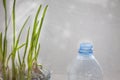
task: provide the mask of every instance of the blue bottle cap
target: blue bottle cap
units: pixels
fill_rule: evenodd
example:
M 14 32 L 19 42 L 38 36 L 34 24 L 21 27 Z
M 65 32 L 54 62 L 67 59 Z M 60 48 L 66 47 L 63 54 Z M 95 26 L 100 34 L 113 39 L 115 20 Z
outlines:
M 84 55 L 88 55 L 93 54 L 93 45 L 90 43 L 81 43 L 80 46 L 79 53 Z

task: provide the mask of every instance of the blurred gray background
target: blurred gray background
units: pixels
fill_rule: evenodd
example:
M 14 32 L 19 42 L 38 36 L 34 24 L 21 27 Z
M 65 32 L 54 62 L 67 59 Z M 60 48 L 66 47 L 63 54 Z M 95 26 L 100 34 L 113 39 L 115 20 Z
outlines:
M 50 80 L 67 80 L 67 67 L 72 61 L 76 56 L 79 48 L 79 44 L 80 42 L 89 41 L 93 43 L 94 45 L 94 54 L 96 58 L 99 62 L 102 68 L 103 68 L 104 76 L 104 80 L 120 80 L 120 28 L 120 0 L 39 0 L 17 0 L 17 5 L 16 9 L 17 13 L 17 24 L 18 26 L 17 31 L 19 31 L 20 26 L 28 15 L 32 15 L 36 11 L 36 7 L 41 3 L 45 6 L 47 3 L 49 6 L 43 27 L 41 34 L 40 40 L 41 44 L 41 49 L 39 57 L 39 61 L 50 70 L 52 74 L 52 79 Z M 4 14 L 1 0 L 0 1 L 0 31 L 3 31 L 4 29 L 3 25 L 4 21 Z M 11 40 L 12 34 L 11 35 L 12 30 L 13 29 L 9 28 L 9 41 L 11 44 Z M 12 2 L 8 2 L 9 6 L 8 6 L 9 11 L 8 15 L 10 15 L 11 11 L 9 5 L 10 6 Z M 31 23 L 33 18 L 32 17 L 29 23 Z M 24 36 L 24 34 L 22 40 L 24 41 Z M 23 33 L 26 34 L 26 31 Z

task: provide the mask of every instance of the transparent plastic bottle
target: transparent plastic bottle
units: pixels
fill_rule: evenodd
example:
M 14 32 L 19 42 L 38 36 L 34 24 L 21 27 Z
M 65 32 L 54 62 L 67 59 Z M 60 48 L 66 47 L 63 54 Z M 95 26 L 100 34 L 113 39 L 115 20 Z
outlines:
M 80 46 L 79 53 L 72 65 L 69 66 L 68 71 L 68 80 L 103 80 L 103 73 L 101 68 L 99 64 L 93 55 L 93 45 L 90 43 L 81 43 Z

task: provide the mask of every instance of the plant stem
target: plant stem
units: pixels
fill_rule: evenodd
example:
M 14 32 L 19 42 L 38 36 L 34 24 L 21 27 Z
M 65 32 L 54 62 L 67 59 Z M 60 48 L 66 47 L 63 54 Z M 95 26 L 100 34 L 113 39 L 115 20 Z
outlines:
M 2 62 L 3 66 L 3 72 L 4 80 L 7 80 L 6 75 L 6 64 L 5 66 L 6 61 L 7 49 L 7 27 L 8 29 L 7 20 L 7 10 L 6 6 L 7 8 L 6 4 L 6 0 L 3 0 L 3 4 L 5 13 L 5 32 L 3 46 L 3 62 L 2 60 L 3 64 Z
M 13 48 L 15 46 L 16 36 L 16 27 L 15 20 L 16 22 L 15 14 L 15 10 L 16 0 L 14 0 L 13 5 L 12 15 L 13 27 Z

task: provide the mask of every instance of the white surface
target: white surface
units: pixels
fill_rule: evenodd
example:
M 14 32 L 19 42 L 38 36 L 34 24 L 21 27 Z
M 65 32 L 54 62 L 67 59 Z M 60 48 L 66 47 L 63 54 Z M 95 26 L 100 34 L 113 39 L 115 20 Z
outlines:
M 42 31 L 40 42 L 41 42 L 41 46 L 40 59 L 44 65 L 51 69 L 52 75 L 52 79 L 50 80 L 67 80 L 66 72 L 67 68 L 67 67 L 75 57 L 76 57 L 79 45 L 79 42 L 86 40 L 88 41 L 92 41 L 94 44 L 94 52 L 95 56 L 101 65 L 103 69 L 104 73 L 104 80 L 119 80 L 120 78 L 120 63 L 119 65 L 120 57 L 120 10 L 120 1 L 118 0 L 96 0 L 96 2 L 92 2 L 95 0 L 84 0 L 86 1 L 80 0 L 81 1 L 75 0 L 47 0 L 45 1 L 41 1 L 45 4 L 49 4 L 49 6 L 46 18 L 45 17 L 44 27 Z M 28 0 L 17 0 L 19 1 L 18 6 L 20 7 L 17 7 L 18 12 L 23 10 L 22 14 L 17 13 L 19 18 L 18 22 L 21 22 L 17 25 L 19 26 L 28 12 L 30 15 L 29 9 L 25 8 L 24 7 L 30 4 L 34 6 L 32 0 L 28 2 Z M 0 0 L 0 26 L 3 23 L 3 11 L 2 6 Z M 0 27 L 0 29 L 0 31 L 3 31 L 3 27 Z M 33 11 L 30 12 L 33 13 L 34 9 L 32 6 L 31 9 L 33 8 Z M 36 6 L 39 2 L 39 1 L 35 4 Z M 25 9 L 25 15 L 24 13 L 23 15 L 24 11 Z

